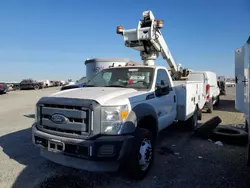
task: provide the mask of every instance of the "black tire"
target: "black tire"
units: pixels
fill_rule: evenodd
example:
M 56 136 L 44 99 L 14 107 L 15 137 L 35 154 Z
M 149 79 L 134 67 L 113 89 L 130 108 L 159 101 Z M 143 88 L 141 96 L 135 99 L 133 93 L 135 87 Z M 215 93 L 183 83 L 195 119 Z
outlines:
M 202 110 L 200 108 L 199 113 L 199 119 L 197 120 L 202 120 Z
M 141 128 L 138 128 L 135 133 L 135 142 L 131 152 L 131 154 L 127 162 L 127 166 L 126 167 L 129 174 L 131 178 L 138 180 L 140 180 L 144 178 L 147 174 L 152 165 L 152 164 L 154 160 L 154 140 L 152 134 L 149 130 Z M 146 147 L 145 145 L 147 140 L 149 140 L 151 143 L 151 147 L 148 147 L 146 151 L 144 156 L 149 157 L 148 165 L 144 166 L 146 167 L 144 169 L 140 164 L 140 159 L 142 155 L 141 156 L 140 149 L 142 153 L 142 147 Z M 143 144 L 144 142 L 144 145 L 141 144 Z
M 20 90 L 20 86 L 15 86 L 15 90 Z
M 40 86 L 38 85 L 34 85 L 34 89 L 37 90 L 41 89 L 40 88 Z
M 215 106 L 218 106 L 220 102 L 220 96 L 218 96 L 216 100 Z
M 196 106 L 194 113 L 185 123 L 185 124 L 188 128 L 189 130 L 193 130 L 192 131 L 197 129 L 198 127 L 199 112 L 198 108 Z
M 230 127 L 220 127 L 222 128 L 217 128 L 213 130 L 211 137 L 212 140 L 217 141 L 221 141 L 228 144 L 241 145 L 246 145 L 248 142 L 248 134 L 244 131 L 236 128 Z
M 209 139 L 213 131 L 222 121 L 218 116 L 216 116 L 203 123 L 200 127 L 195 130 L 195 135 L 200 138 L 205 139 Z
M 211 98 L 209 101 L 209 103 L 207 109 L 207 113 L 212 113 L 213 111 L 213 102 Z

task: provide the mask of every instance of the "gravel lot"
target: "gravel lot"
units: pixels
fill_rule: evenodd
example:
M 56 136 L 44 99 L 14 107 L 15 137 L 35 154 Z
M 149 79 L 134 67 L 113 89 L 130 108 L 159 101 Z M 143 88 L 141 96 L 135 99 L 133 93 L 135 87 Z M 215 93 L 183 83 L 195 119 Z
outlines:
M 60 88 L 49 88 L 44 90 L 34 91 L 23 91 L 9 92 L 8 94 L 0 96 L 0 154 L 0 188 L 11 188 L 56 187 L 71 187 L 75 188 L 98 187 L 142 187 L 146 188 L 151 187 L 192 188 L 218 188 L 245 188 L 250 187 L 250 170 L 246 167 L 244 162 L 245 148 L 243 147 L 225 145 L 222 147 L 216 145 L 206 140 L 201 140 L 192 136 L 192 134 L 175 125 L 170 127 L 161 133 L 157 147 L 155 164 L 148 175 L 147 178 L 140 182 L 132 182 L 126 175 L 121 172 L 117 173 L 93 173 L 80 171 L 55 164 L 39 156 L 39 150 L 32 145 L 31 140 L 31 125 L 34 120 L 34 105 L 40 97 L 53 93 Z M 220 107 L 214 110 L 213 114 L 203 114 L 203 121 L 208 119 L 216 115 L 220 116 L 222 120 L 222 125 L 232 124 L 233 125 L 244 123 L 243 115 L 234 110 L 234 89 L 230 88 L 227 92 L 227 96 L 223 97 Z

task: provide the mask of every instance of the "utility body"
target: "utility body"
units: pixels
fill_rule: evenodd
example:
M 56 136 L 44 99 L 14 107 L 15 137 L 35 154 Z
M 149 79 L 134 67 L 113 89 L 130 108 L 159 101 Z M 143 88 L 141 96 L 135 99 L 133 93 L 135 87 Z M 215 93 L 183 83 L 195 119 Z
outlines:
M 97 73 L 90 81 L 86 83 L 85 87 L 62 91 L 40 99 L 37 103 L 36 108 L 36 120 L 32 127 L 32 135 L 33 143 L 41 148 L 41 155 L 50 160 L 63 165 L 90 171 L 116 171 L 121 165 L 127 167 L 129 174 L 138 179 L 144 178 L 151 166 L 154 159 L 154 152 L 156 139 L 159 132 L 175 122 L 179 121 L 192 130 L 196 128 L 201 117 L 201 109 L 203 105 L 202 95 L 203 83 L 198 81 L 185 81 L 179 80 L 183 74 L 173 60 L 167 51 L 162 52 L 170 65 L 172 71 L 170 73 L 167 67 L 154 65 L 155 46 L 149 43 L 148 39 L 144 45 L 150 55 L 145 55 L 145 49 L 140 49 L 145 64 L 140 65 L 128 63 L 123 66 L 117 66 L 104 69 Z M 151 20 L 148 30 L 155 35 L 158 30 L 151 10 L 143 12 L 143 20 L 142 25 L 147 23 Z M 127 34 L 126 30 L 119 30 L 118 34 L 122 31 L 125 41 L 134 41 L 133 44 L 139 48 L 140 41 L 136 38 L 131 39 Z M 161 49 L 167 49 L 163 37 L 161 37 L 161 43 L 157 43 Z M 141 29 L 129 31 L 132 37 L 138 36 L 133 34 Z M 156 22 L 160 27 L 162 22 Z

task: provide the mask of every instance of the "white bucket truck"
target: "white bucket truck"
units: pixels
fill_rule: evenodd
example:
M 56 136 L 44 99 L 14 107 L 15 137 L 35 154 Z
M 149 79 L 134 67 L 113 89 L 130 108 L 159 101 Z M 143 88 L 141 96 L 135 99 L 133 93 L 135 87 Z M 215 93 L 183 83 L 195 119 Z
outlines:
M 84 88 L 80 88 L 62 91 L 40 99 L 37 103 L 36 108 L 36 120 L 32 128 L 32 133 L 33 143 L 41 148 L 41 155 L 50 160 L 63 165 L 90 171 L 116 171 L 121 164 L 125 164 L 130 173 L 134 178 L 141 179 L 147 174 L 154 159 L 155 142 L 159 131 L 163 130 L 175 121 L 183 121 L 191 129 L 195 129 L 201 116 L 201 109 L 204 105 L 202 99 L 202 92 L 201 88 L 203 83 L 196 81 L 179 81 L 183 75 L 182 71 L 177 69 L 175 63 L 160 31 L 163 26 L 163 22 L 155 19 L 151 11 L 144 11 L 142 20 L 139 20 L 138 29 L 124 30 L 121 26 L 117 27 L 117 33 L 123 36 L 127 47 L 133 48 L 139 51 L 143 61 L 143 65 L 136 65 L 130 64 L 120 67 L 113 67 L 102 70 L 88 82 Z M 160 54 L 166 59 L 171 69 L 171 76 L 166 66 L 155 66 L 154 62 Z
M 241 47 L 236 49 L 235 52 L 235 73 L 236 93 L 235 108 L 241 112 L 244 113 L 245 119 L 245 127 L 247 132 L 249 132 L 249 123 L 250 121 L 249 116 L 250 118 L 249 109 L 249 85 L 250 57 L 250 36 L 249 38 L 245 44 Z M 247 164 L 250 165 L 250 133 L 249 135 L 249 140 L 247 148 L 246 157 L 247 155 Z

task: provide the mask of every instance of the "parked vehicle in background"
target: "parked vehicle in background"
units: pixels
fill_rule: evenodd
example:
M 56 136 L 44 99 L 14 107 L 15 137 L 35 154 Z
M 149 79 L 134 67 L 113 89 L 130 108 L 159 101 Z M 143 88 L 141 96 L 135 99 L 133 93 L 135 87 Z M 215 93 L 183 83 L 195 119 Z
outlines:
M 250 131 L 249 133 L 250 127 L 250 122 L 249 99 L 250 95 L 249 88 L 249 83 L 250 73 L 249 75 L 250 67 L 250 36 L 249 38 L 245 44 L 241 47 L 235 50 L 235 73 L 236 93 L 235 108 L 241 112 L 244 113 L 245 119 L 245 129 L 249 136 L 246 155 L 246 160 L 248 165 L 250 166 Z
M 67 85 L 72 85 L 76 83 L 72 81 L 70 83 L 69 81 Z
M 6 83 L 2 82 L 0 82 L 0 94 L 4 94 L 8 92 L 8 87 Z
M 220 101 L 220 89 L 217 82 L 217 78 L 216 73 L 209 71 L 193 71 L 189 73 L 188 78 L 189 81 L 205 80 L 204 96 L 206 100 L 206 102 L 204 108 L 205 109 L 206 109 L 208 113 L 212 113 L 214 104 L 215 105 L 218 105 Z
M 61 82 L 59 81 L 54 81 L 54 86 L 56 87 L 61 86 Z
M 87 81 L 87 77 L 84 77 L 80 78 L 80 79 L 76 81 L 76 84 L 82 83 L 86 83 Z
M 60 82 L 62 87 L 63 86 L 66 85 L 66 81 L 61 80 Z
M 85 83 L 78 83 L 80 84 L 75 84 L 63 86 L 61 89 L 61 91 L 64 90 L 72 89 L 77 88 L 81 88 L 85 86 L 87 84 Z
M 42 89 L 44 87 L 44 83 L 42 82 L 38 82 L 32 79 L 26 79 L 22 80 L 19 84 L 15 84 L 14 86 L 15 90 L 31 89 L 36 89 L 34 90 Z
M 225 76 L 219 76 L 217 82 L 218 85 L 220 89 L 220 95 L 226 95 L 226 80 Z
M 236 86 L 235 82 L 230 82 L 228 81 L 224 84 L 226 84 L 226 87 L 235 87 Z
M 45 88 L 50 87 L 52 87 L 52 83 L 48 80 L 43 80 L 44 86 Z

